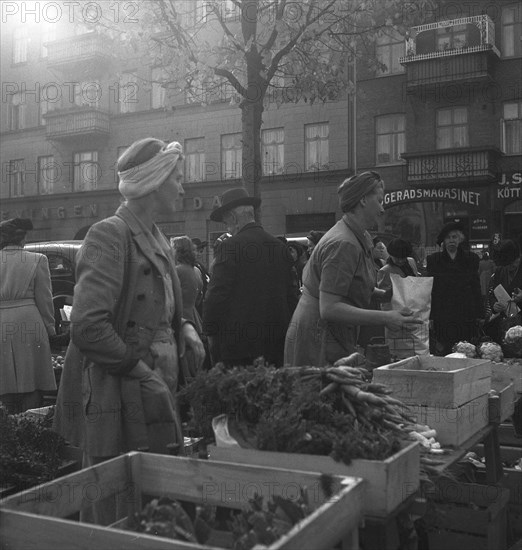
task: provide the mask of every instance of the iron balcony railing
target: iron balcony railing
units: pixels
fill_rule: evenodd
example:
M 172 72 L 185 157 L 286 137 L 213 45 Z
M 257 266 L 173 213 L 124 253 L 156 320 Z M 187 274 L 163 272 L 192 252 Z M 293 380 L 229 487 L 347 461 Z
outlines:
M 95 107 L 80 107 L 66 110 L 58 110 L 49 112 L 44 116 L 46 123 L 46 138 L 55 140 L 92 135 L 97 135 L 99 136 L 108 135 L 110 130 L 109 114 Z
M 81 35 L 77 35 L 67 38 L 47 43 L 47 64 L 49 68 L 63 68 L 80 63 L 89 62 L 99 62 L 110 59 L 112 55 L 109 39 L 96 33 L 86 33 Z
M 496 180 L 498 172 L 497 160 L 500 154 L 500 150 L 493 148 L 466 148 L 464 149 L 441 150 L 431 152 L 405 153 L 401 156 L 407 160 L 407 182 L 411 184 L 424 185 L 433 185 L 433 183 L 446 184 L 481 184 Z

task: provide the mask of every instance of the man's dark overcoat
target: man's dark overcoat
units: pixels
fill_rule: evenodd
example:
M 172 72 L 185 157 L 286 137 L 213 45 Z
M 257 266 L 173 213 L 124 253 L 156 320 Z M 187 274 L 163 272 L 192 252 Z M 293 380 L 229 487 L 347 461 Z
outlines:
M 204 332 L 218 340 L 220 351 L 219 359 L 229 364 L 239 364 L 263 356 L 270 362 L 281 365 L 283 360 L 284 341 L 290 318 L 290 313 L 295 307 L 295 298 L 292 288 L 291 270 L 292 260 L 284 243 L 268 233 L 258 224 L 253 222 L 244 226 L 238 233 L 221 244 L 213 265 L 211 279 L 204 304 Z
M 476 254 L 466 251 L 459 247 L 456 257 L 453 261 L 446 251 L 438 252 L 427 256 L 427 276 L 434 276 L 431 307 L 431 317 L 434 327 L 434 332 L 438 346 L 430 351 L 439 355 L 449 353 L 453 344 L 462 340 L 472 340 L 477 334 L 476 320 L 484 317 L 484 310 L 478 271 L 479 258 Z

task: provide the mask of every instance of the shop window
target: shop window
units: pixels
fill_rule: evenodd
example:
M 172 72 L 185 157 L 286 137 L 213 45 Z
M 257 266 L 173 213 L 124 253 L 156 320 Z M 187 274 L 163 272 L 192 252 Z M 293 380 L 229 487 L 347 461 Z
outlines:
M 329 123 L 311 124 L 305 125 L 305 171 L 326 170 L 329 168 Z
M 26 126 L 26 106 L 25 100 L 22 99 L 22 94 L 18 92 L 8 96 L 8 130 L 23 130 Z
M 461 148 L 469 145 L 467 107 L 454 107 L 456 108 L 440 109 L 437 111 L 436 124 L 436 143 L 437 149 Z
M 522 8 L 519 2 L 510 6 L 506 6 L 502 8 L 502 15 L 501 19 L 502 27 L 501 31 L 502 47 L 502 56 L 507 57 L 522 56 L 522 43 L 521 39 L 522 33 Z
M 242 177 L 242 133 L 235 133 L 233 134 L 226 134 L 221 136 L 221 167 L 222 179 L 237 179 Z
M 396 114 L 392 115 L 387 115 L 376 117 L 376 164 L 393 164 L 402 162 L 400 156 L 405 150 L 405 115 L 401 114 Z
M 282 174 L 284 169 L 284 128 L 278 128 L 274 129 L 262 130 L 262 167 L 263 175 L 269 175 Z
M 29 39 L 29 34 L 27 26 L 22 26 L 15 29 L 13 36 L 13 62 L 14 64 L 26 62 L 27 58 Z
M 137 112 L 136 110 L 138 99 L 137 71 L 129 71 L 122 74 L 119 81 L 118 94 L 119 111 L 121 114 Z
M 50 155 L 51 156 L 42 156 L 38 157 L 38 172 L 37 179 L 38 177 L 39 194 L 51 194 L 55 192 L 55 185 L 57 181 L 59 173 L 59 167 L 55 161 L 54 156 Z
M 14 160 L 10 160 L 8 165 L 8 169 L 9 187 L 10 197 L 22 197 L 26 194 L 24 193 L 25 175 L 25 159 L 16 159 Z
M 502 126 L 502 148 L 504 153 L 509 154 L 522 154 L 522 101 L 506 103 L 503 106 L 503 118 L 501 122 Z
M 387 75 L 400 73 L 404 71 L 404 67 L 399 62 L 399 58 L 405 55 L 405 41 L 403 36 L 398 32 L 392 29 L 385 29 L 377 36 L 376 43 L 376 56 L 380 65 L 379 70 L 379 75 Z
M 97 189 L 99 174 L 98 155 L 98 151 L 84 151 L 80 152 L 74 153 L 73 159 L 74 173 L 74 191 L 89 191 Z
M 205 165 L 205 138 L 194 138 L 185 140 L 185 182 L 200 182 L 206 180 Z

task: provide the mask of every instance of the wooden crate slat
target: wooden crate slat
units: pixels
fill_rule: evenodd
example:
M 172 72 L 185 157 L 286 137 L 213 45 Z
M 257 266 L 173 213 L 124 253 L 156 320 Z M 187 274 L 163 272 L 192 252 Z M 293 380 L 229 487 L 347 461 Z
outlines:
M 199 545 L 179 541 L 175 541 L 134 532 L 108 528 L 92 524 L 82 523 L 2 509 L 0 513 L 2 529 L 2 548 L 11 549 L 36 550 L 56 550 L 60 548 L 71 550 L 115 549 L 120 550 L 196 550 L 203 547 Z M 220 550 L 210 547 L 206 547 L 205 550 Z
M 393 395 L 407 404 L 425 405 L 425 406 L 454 408 L 471 401 L 477 397 L 488 393 L 491 388 L 491 361 L 479 359 L 464 359 L 424 356 L 417 356 L 374 369 L 373 374 L 373 381 L 387 385 L 394 391 Z
M 307 486 L 310 502 L 316 507 L 324 503 L 326 498 L 318 481 L 318 475 L 306 472 L 297 472 L 274 467 L 260 467 L 253 475 L 251 465 L 227 462 L 205 461 L 145 453 L 141 457 L 140 479 L 148 494 L 164 495 L 174 498 L 203 502 L 226 507 L 242 507 L 256 492 L 267 498 L 274 494 L 292 498 L 297 497 L 298 486 Z M 334 479 L 333 487 L 334 493 L 342 488 L 339 479 Z M 358 481 L 354 479 L 352 485 Z
M 58 517 L 67 517 L 79 511 L 83 508 L 92 505 L 93 501 L 132 490 L 125 463 L 119 457 L 54 480 L 13 495 L 3 500 L 2 505 L 36 514 L 47 515 Z
M 365 480 L 364 514 L 371 516 L 384 516 L 393 511 L 396 507 L 419 488 L 419 448 L 417 443 L 413 443 L 406 446 L 393 456 L 383 461 L 356 459 L 349 465 L 335 461 L 330 457 L 324 456 L 254 450 L 237 447 L 209 447 L 211 461 L 225 461 L 251 465 L 258 465 L 270 467 L 278 467 L 302 471 L 326 473 L 336 475 L 343 475 L 359 477 Z

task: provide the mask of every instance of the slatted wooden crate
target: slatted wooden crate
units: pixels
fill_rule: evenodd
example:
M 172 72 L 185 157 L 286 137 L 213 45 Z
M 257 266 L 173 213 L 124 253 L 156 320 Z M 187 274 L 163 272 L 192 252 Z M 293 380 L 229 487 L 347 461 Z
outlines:
M 362 515 L 363 484 L 361 479 L 336 476 L 332 478 L 333 496 L 329 497 L 323 492 L 320 473 L 298 472 L 276 468 L 267 468 L 143 453 L 131 452 L 0 501 L 0 538 L 5 548 L 31 550 L 55 550 L 60 547 L 75 550 L 106 549 L 201 550 L 213 547 L 146 535 L 122 529 L 127 519 L 142 509 L 143 495 L 162 496 L 198 504 L 204 503 L 234 509 L 242 509 L 256 492 L 267 499 L 276 494 L 288 498 L 296 498 L 301 488 L 307 488 L 312 513 L 266 550 L 305 549 L 331 548 L 341 542 L 343 549 L 358 550 L 358 528 Z M 100 503 L 116 496 L 119 503 L 114 524 L 107 526 L 64 519 L 90 508 L 93 502 Z
M 211 460 L 260 465 L 268 467 L 278 467 L 302 471 L 320 472 L 328 474 L 352 476 L 365 479 L 364 513 L 366 516 L 385 517 L 394 510 L 405 500 L 418 490 L 420 482 L 420 453 L 418 444 L 415 442 L 407 445 L 396 454 L 383 461 L 359 459 L 354 459 L 350 465 L 338 462 L 327 456 L 262 451 L 237 447 L 225 447 L 209 446 Z
M 470 402 L 476 398 L 488 393 L 491 388 L 491 362 L 486 360 L 423 356 L 417 356 L 391 364 L 373 370 L 373 382 L 387 384 L 393 391 L 393 396 L 407 404 L 441 408 L 454 408 Z
M 509 496 L 509 491 L 497 485 L 483 485 L 445 481 L 438 484 L 435 496 L 428 513 L 424 518 L 427 529 L 430 550 L 446 550 L 450 549 L 469 550 L 505 550 L 507 546 L 507 504 Z

